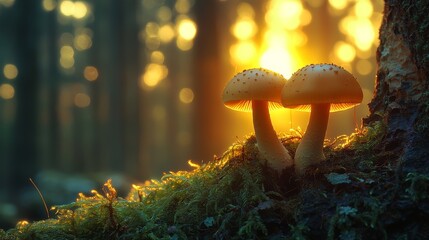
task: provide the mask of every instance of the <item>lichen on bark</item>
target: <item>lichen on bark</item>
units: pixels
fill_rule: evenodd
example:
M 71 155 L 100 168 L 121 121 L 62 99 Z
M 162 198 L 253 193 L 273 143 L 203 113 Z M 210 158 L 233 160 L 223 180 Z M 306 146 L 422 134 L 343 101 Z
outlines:
M 377 51 L 377 59 L 378 67 L 374 99 L 369 103 L 370 115 L 365 120 L 366 125 L 381 120 L 387 127 L 387 133 L 384 145 L 386 149 L 398 151 L 398 157 L 407 171 L 418 169 L 429 173 L 429 161 L 425 160 L 429 153 L 428 131 L 420 131 L 427 128 L 428 113 L 429 59 L 429 44 L 427 40 L 429 33 L 429 5 L 427 1 L 414 1 L 410 0 L 400 1 L 386 0 L 383 19 L 380 29 L 380 44 Z

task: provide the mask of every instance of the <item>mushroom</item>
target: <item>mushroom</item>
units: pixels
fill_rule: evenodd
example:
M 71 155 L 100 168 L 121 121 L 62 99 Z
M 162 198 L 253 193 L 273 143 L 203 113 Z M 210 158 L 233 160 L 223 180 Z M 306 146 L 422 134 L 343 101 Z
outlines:
M 261 161 L 265 162 L 272 168 L 279 172 L 285 168 L 293 165 L 293 161 L 288 152 L 279 140 L 271 122 L 269 111 L 271 109 L 277 109 L 282 107 L 281 102 L 281 91 L 286 81 L 282 75 L 266 69 L 260 68 L 256 69 L 248 69 L 234 76 L 228 83 L 224 89 L 223 94 L 223 101 L 226 106 L 235 110 L 253 113 L 253 121 L 258 148 L 261 157 Z
M 294 160 L 295 164 L 295 170 L 299 175 L 303 174 L 307 166 L 318 163 L 324 160 L 323 146 L 329 115 L 330 112 L 343 111 L 361 103 L 363 96 L 362 89 L 354 76 L 350 73 L 341 67 L 333 64 L 313 64 L 304 67 L 294 73 L 285 85 L 282 91 L 282 103 L 284 107 L 308 112 L 311 111 L 309 122 L 305 133 L 296 151 Z

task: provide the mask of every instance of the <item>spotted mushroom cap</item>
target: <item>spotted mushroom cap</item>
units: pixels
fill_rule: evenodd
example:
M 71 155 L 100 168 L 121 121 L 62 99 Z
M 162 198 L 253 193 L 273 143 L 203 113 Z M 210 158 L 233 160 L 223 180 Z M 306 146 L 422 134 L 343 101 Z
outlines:
M 361 103 L 363 96 L 362 89 L 354 76 L 343 68 L 333 64 L 311 64 L 300 69 L 294 73 L 285 85 L 282 91 L 282 103 L 284 107 L 309 112 L 312 104 L 321 104 L 330 103 L 331 105 L 330 111 L 332 112 L 345 110 Z
M 235 110 L 247 112 L 252 112 L 252 107 L 251 102 L 254 100 L 268 101 L 269 109 L 275 109 L 282 108 L 281 101 L 281 92 L 286 80 L 282 75 L 273 71 L 262 68 L 255 68 L 253 69 L 249 69 L 235 75 L 227 84 L 224 89 L 222 97 L 225 106 Z

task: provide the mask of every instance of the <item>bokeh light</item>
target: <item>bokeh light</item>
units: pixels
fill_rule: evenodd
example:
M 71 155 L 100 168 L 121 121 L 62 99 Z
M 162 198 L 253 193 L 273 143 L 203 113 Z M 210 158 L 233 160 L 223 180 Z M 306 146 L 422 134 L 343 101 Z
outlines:
M 183 14 L 187 14 L 189 11 L 191 7 L 191 4 L 189 0 L 176 0 L 175 9 L 178 13 Z
M 193 41 L 191 40 L 185 39 L 179 36 L 176 40 L 176 45 L 178 48 L 179 49 L 183 51 L 188 51 L 192 49 L 193 45 Z
M 356 70 L 359 74 L 363 75 L 367 75 L 371 73 L 374 70 L 373 65 L 371 61 L 364 59 L 360 59 L 362 60 L 358 60 L 356 64 Z
M 285 49 L 279 48 L 268 48 L 261 57 L 260 62 L 261 67 L 263 67 L 277 72 L 282 74 L 284 77 L 288 78 L 292 75 L 293 71 L 292 66 L 292 57 L 289 52 Z
M 354 47 L 352 45 L 342 41 L 339 41 L 335 44 L 334 49 L 335 55 L 342 61 L 347 63 L 351 62 L 355 59 L 356 55 L 356 51 Z
M 93 81 L 97 80 L 97 79 L 99 75 L 97 68 L 93 66 L 86 66 L 84 70 L 84 78 L 89 81 Z
M 242 40 L 247 40 L 251 38 L 255 35 L 257 31 L 257 27 L 255 22 L 251 19 L 249 19 L 243 18 L 245 19 L 240 19 L 232 26 L 231 31 L 232 33 L 237 39 Z
M 170 8 L 167 6 L 161 6 L 157 11 L 157 18 L 162 22 L 169 22 L 171 19 L 173 14 L 171 8 Z
M 231 57 L 232 64 L 245 65 L 251 65 L 255 60 L 257 56 L 257 50 L 256 45 L 254 42 L 250 41 L 239 41 L 239 42 L 232 45 L 231 45 L 229 50 Z
M 168 69 L 165 65 L 153 63 L 147 65 L 145 71 L 141 77 L 140 80 L 140 86 L 144 89 L 146 89 L 146 87 L 152 88 L 159 84 L 163 79 L 167 77 L 168 73 Z
M 87 49 L 91 48 L 92 44 L 92 40 L 91 35 L 92 35 L 92 31 L 88 29 L 80 29 L 77 33 L 74 38 L 73 44 L 76 49 L 76 50 L 81 51 L 87 50 Z
M 188 88 L 182 88 L 179 93 L 179 100 L 183 103 L 188 104 L 193 102 L 194 98 L 194 93 L 192 89 Z
M 42 6 L 45 11 L 53 11 L 56 7 L 56 1 L 52 0 L 43 0 L 42 2 Z
M 74 54 L 74 48 L 68 45 L 64 45 L 66 46 L 62 46 L 60 50 L 60 65 L 65 69 L 69 69 L 73 67 L 75 63 Z
M 150 54 L 150 58 L 151 62 L 159 64 L 163 64 L 165 59 L 165 56 L 163 52 L 159 51 L 154 51 Z
M 13 86 L 10 84 L 5 83 L 0 85 L 0 97 L 6 100 L 12 99 L 13 98 L 15 94 L 15 90 Z
M 59 7 L 61 14 L 62 14 L 67 17 L 73 17 L 76 19 L 82 19 L 86 17 L 88 13 L 88 6 L 85 2 L 79 1 L 75 1 L 75 2 L 67 0 L 65 0 L 60 3 L 60 7 Z
M 329 3 L 331 7 L 332 7 L 337 10 L 341 10 L 345 9 L 348 5 L 349 4 L 349 0 L 328 0 Z
M 196 35 L 197 31 L 197 27 L 194 21 L 190 19 L 186 18 L 185 19 L 181 19 L 178 23 L 178 30 L 177 30 L 180 37 L 185 40 L 193 40 Z
M 16 66 L 13 64 L 6 64 L 3 69 L 3 74 L 7 79 L 12 80 L 16 78 L 18 74 L 18 70 Z
M 159 38 L 163 43 L 167 43 L 171 42 L 174 38 L 176 34 L 172 25 L 173 24 L 165 24 L 160 27 L 158 31 L 159 37 Z
M 75 6 L 73 2 L 68 0 L 67 0 L 60 2 L 60 9 L 61 13 L 65 16 L 72 16 L 74 12 L 74 6 Z
M 89 106 L 91 102 L 91 98 L 85 93 L 77 93 L 74 98 L 74 103 L 77 107 L 81 108 L 85 108 Z

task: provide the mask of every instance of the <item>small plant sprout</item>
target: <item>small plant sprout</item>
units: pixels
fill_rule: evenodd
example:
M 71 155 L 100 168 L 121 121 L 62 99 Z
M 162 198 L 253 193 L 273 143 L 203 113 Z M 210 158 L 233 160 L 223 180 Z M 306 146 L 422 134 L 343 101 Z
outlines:
M 228 83 L 224 89 L 223 94 L 223 101 L 226 106 L 235 110 L 253 113 L 253 121 L 256 139 L 261 158 L 260 158 L 263 163 L 267 162 L 268 166 L 279 172 L 285 168 L 293 165 L 293 161 L 288 152 L 279 140 L 275 131 L 272 125 L 269 110 L 274 109 L 281 108 L 281 91 L 286 81 L 282 75 L 262 68 L 256 69 L 248 69 L 234 76 Z
M 362 89 L 354 76 L 350 73 L 341 67 L 333 64 L 313 64 L 302 68 L 294 73 L 282 90 L 282 103 L 284 107 L 309 112 L 311 113 L 307 129 L 295 153 L 295 171 L 299 174 L 303 174 L 307 166 L 318 163 L 324 160 L 323 145 L 330 111 L 331 112 L 342 111 L 353 107 L 361 102 L 363 98 Z

